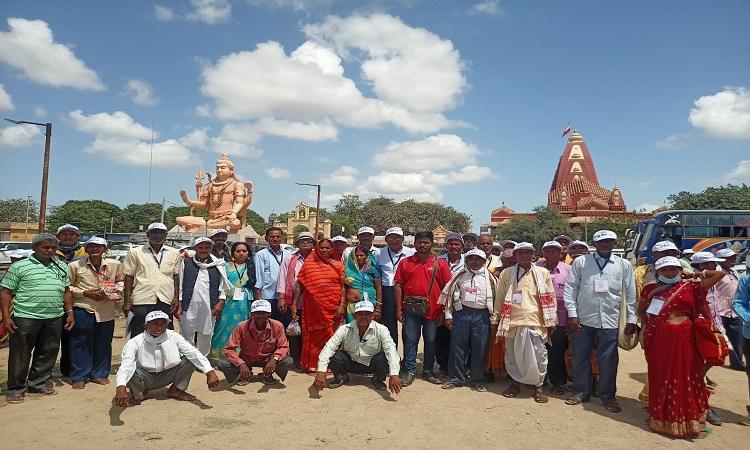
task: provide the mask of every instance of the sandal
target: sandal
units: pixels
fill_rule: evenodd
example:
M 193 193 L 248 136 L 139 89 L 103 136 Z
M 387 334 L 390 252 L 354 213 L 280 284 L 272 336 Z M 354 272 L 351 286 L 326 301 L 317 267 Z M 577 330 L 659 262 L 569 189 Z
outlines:
M 46 396 L 53 396 L 58 394 L 58 391 L 53 388 L 49 387 L 45 387 L 40 390 L 36 391 L 29 391 L 30 393 L 43 395 Z
M 482 384 L 476 384 L 478 385 L 473 385 L 471 389 L 476 392 L 487 392 L 487 388 Z
M 10 395 L 5 397 L 8 404 L 18 404 L 22 403 L 26 400 L 25 399 L 23 395 Z
M 278 383 L 280 381 L 270 376 L 261 375 L 259 378 L 264 385 L 274 385 Z
M 693 437 L 693 439 L 704 439 L 708 437 L 708 436 L 712 434 L 712 429 L 710 428 L 705 428 L 704 430 L 699 433 L 699 435 Z
M 168 397 L 179 401 L 188 401 L 188 402 L 196 400 L 195 396 L 185 391 L 180 390 L 176 390 L 177 392 L 178 393 L 168 391 Z
M 550 400 L 549 399 L 543 392 L 543 390 L 540 386 L 539 388 L 536 388 L 534 394 L 534 398 L 535 402 L 540 403 L 546 403 Z
M 502 395 L 507 398 L 515 398 L 520 392 L 520 385 L 518 384 L 512 384 L 509 388 L 502 392 Z
M 450 382 L 446 382 L 440 387 L 443 389 L 448 390 L 456 388 L 462 387 L 461 385 L 454 383 Z
M 573 396 L 569 398 L 565 401 L 566 406 L 567 405 L 579 405 L 583 403 L 584 402 L 583 399 L 577 396 Z
M 616 400 L 611 402 L 605 403 L 605 407 L 608 412 L 614 413 L 618 413 L 622 411 L 622 409 Z
M 565 394 L 565 390 L 564 386 L 560 385 L 554 385 L 551 391 L 552 396 L 553 395 L 563 395 Z

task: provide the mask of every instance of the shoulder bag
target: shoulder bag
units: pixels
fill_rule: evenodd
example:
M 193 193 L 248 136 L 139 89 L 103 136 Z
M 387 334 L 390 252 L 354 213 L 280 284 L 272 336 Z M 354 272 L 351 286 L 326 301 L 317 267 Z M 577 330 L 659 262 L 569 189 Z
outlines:
M 714 321 L 711 315 L 710 309 L 707 302 L 704 297 L 705 317 L 698 317 L 698 313 L 693 321 L 695 330 L 695 338 L 698 351 L 702 358 L 709 364 L 716 366 L 722 366 L 729 352 L 729 348 L 725 337 Z
M 434 260 L 433 273 L 431 279 L 427 296 L 406 296 L 404 299 L 404 310 L 407 314 L 419 316 L 425 316 L 430 310 L 429 298 L 430 298 L 438 268 L 438 259 L 436 256 Z
M 625 329 L 628 324 L 628 312 L 625 277 L 625 269 L 622 257 L 620 262 L 622 277 L 621 298 L 618 325 L 618 337 L 617 341 L 618 347 L 624 350 L 629 351 L 636 347 L 639 341 L 639 335 L 640 331 L 636 327 L 636 332 L 631 335 L 625 334 Z

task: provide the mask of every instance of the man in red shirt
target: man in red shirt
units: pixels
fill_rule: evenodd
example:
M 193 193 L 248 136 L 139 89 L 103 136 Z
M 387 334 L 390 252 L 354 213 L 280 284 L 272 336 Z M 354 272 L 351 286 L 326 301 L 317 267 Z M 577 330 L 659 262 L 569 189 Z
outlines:
M 416 378 L 416 358 L 420 335 L 424 336 L 424 353 L 422 378 L 434 384 L 441 384 L 440 380 L 434 373 L 436 346 L 435 339 L 437 326 L 443 323 L 444 318 L 442 306 L 437 303 L 443 287 L 450 281 L 452 275 L 448 263 L 432 254 L 434 237 L 431 231 L 416 232 L 414 246 L 417 253 L 402 260 L 398 267 L 394 278 L 395 286 L 394 290 L 397 304 L 396 318 L 403 324 L 402 335 L 404 346 L 404 359 L 403 363 L 405 374 L 401 382 L 404 387 L 409 386 Z M 428 297 L 429 308 L 425 314 L 420 315 L 404 311 L 404 306 L 407 302 L 407 297 Z
M 270 319 L 271 305 L 267 300 L 256 300 L 251 305 L 251 318 L 238 324 L 224 349 L 225 359 L 218 361 L 218 367 L 224 374 L 230 386 L 235 384 L 242 385 L 248 384 L 252 376 L 251 367 L 263 367 L 263 372 L 258 376 L 264 384 L 271 385 L 279 382 L 273 376 L 274 371 L 283 381 L 293 364 L 293 360 L 289 355 L 289 346 L 283 324 L 276 320 Z

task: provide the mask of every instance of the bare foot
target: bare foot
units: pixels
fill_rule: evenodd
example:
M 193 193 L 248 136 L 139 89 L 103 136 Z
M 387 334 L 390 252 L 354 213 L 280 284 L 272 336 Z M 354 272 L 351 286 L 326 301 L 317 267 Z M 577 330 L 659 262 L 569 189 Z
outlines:
M 84 382 L 76 382 L 72 384 L 72 388 L 75 389 L 79 390 L 80 389 L 84 389 L 86 383 Z
M 106 385 L 110 383 L 109 379 L 105 378 L 95 378 L 90 380 L 93 383 L 101 385 Z
M 179 389 L 173 386 L 168 389 L 167 393 L 169 398 L 182 401 L 193 401 L 197 398 L 185 391 Z

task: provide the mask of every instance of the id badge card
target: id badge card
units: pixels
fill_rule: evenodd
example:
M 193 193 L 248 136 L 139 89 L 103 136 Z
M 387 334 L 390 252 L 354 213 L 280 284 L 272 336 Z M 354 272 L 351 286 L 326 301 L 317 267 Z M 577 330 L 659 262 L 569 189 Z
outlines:
M 244 300 L 245 288 L 236 288 L 233 295 L 233 300 Z
M 654 297 L 651 302 L 646 312 L 649 314 L 654 315 L 658 315 L 663 307 L 665 301 L 663 298 L 659 297 Z
M 465 294 L 464 301 L 468 303 L 472 303 L 476 302 L 477 296 L 477 289 L 475 288 L 466 288 L 465 290 Z
M 598 293 L 608 292 L 609 290 L 609 282 L 607 278 L 601 277 L 597 277 L 594 281 L 594 291 Z
M 512 292 L 512 303 L 517 304 L 521 304 L 522 302 L 522 292 L 521 290 L 517 290 Z

